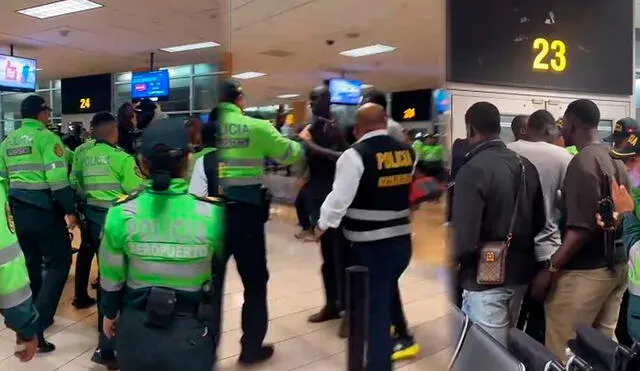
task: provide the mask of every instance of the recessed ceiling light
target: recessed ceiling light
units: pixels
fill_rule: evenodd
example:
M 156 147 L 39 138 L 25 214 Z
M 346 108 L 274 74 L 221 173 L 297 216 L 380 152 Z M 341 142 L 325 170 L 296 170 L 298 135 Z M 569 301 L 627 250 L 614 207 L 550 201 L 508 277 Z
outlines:
M 103 5 L 87 0 L 65 0 L 20 10 L 17 12 L 22 14 L 40 19 L 44 19 L 89 10 L 103 7 Z
M 298 94 L 281 94 L 283 95 L 278 95 L 277 98 L 286 99 L 295 98 L 301 96 Z
M 207 48 L 211 48 L 219 46 L 221 44 L 214 42 L 200 42 L 202 43 L 198 43 L 182 45 L 178 46 L 163 48 L 160 50 L 173 53 Z
M 396 49 L 395 47 L 379 44 L 353 49 L 340 52 L 341 55 L 355 58 L 360 57 L 378 54 L 390 52 L 394 51 Z
M 368 89 L 373 87 L 373 85 L 367 84 L 362 84 L 361 87 L 363 89 Z
M 243 73 L 232 75 L 233 78 L 242 79 L 249 79 L 261 77 L 266 75 L 265 73 L 255 72 L 245 72 Z
M 40 68 L 36 68 L 36 71 L 41 71 L 44 69 Z

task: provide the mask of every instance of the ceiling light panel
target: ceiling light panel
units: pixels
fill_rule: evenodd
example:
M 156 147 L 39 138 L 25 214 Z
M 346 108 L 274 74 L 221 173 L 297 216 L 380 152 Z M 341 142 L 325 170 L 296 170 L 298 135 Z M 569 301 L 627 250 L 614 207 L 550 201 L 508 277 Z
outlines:
M 251 79 L 265 76 L 266 75 L 265 73 L 255 72 L 246 72 L 238 74 L 232 76 L 233 78 L 242 79 Z
M 178 46 L 163 48 L 161 50 L 172 53 L 181 52 L 200 49 L 211 48 L 219 46 L 221 44 L 214 42 L 200 42 L 202 43 L 198 43 L 182 45 Z
M 278 95 L 277 98 L 286 99 L 295 98 L 301 96 L 298 94 L 281 94 L 283 95 Z
M 372 55 L 386 53 L 394 51 L 396 49 L 395 47 L 379 44 L 377 44 L 368 46 L 349 50 L 343 51 L 339 53 L 341 55 L 354 58 Z
M 40 19 L 45 19 L 63 15 L 75 13 L 103 7 L 103 5 L 87 0 L 63 0 L 35 7 L 19 10 L 18 13 L 33 17 Z

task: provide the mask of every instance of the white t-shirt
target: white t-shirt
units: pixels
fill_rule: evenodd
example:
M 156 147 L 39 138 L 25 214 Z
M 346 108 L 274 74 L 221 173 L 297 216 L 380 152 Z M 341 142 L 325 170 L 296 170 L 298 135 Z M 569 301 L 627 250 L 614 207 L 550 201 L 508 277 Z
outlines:
M 539 176 L 545 204 L 546 222 L 544 229 L 535 237 L 535 253 L 537 261 L 544 261 L 550 258 L 553 253 L 560 247 L 561 241 L 561 233 L 559 229 L 559 221 L 561 216 L 559 194 L 562 189 L 567 168 L 573 157 L 566 149 L 546 142 L 535 142 L 520 140 L 507 144 L 507 147 L 522 156 L 526 158 L 535 166 Z

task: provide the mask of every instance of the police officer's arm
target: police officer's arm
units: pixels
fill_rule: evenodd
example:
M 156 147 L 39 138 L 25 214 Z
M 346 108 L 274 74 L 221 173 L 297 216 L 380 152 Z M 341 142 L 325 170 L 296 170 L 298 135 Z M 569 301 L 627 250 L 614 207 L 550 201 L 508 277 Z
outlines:
M 2 182 L 2 183 L 4 187 L 4 192 L 8 192 L 9 179 L 9 175 L 8 170 L 5 159 L 5 152 L 6 154 L 5 146 L 5 142 L 3 141 L 0 145 L 0 178 L 2 178 L 6 181 Z
M 122 188 L 125 193 L 130 194 L 139 189 L 144 183 L 144 179 L 140 170 L 136 162 L 134 157 L 127 155 L 122 164 L 120 169 L 119 176 Z
M 257 134 L 255 138 L 264 150 L 263 156 L 284 165 L 290 165 L 295 163 L 301 159 L 304 153 L 301 144 L 285 137 L 280 134 L 272 125 L 265 123 L 266 124 L 257 126 Z
M 356 195 L 360 180 L 364 171 L 364 167 L 362 159 L 356 150 L 348 148 L 338 160 L 336 164 L 336 168 L 335 177 L 332 190 L 323 203 L 320 210 L 320 217 L 318 223 L 318 228 L 323 231 L 329 228 L 338 228 L 346 212 Z
M 42 141 L 40 149 L 45 169 L 45 177 L 52 192 L 53 197 L 62 208 L 67 215 L 75 214 L 75 198 L 74 193 L 69 183 L 68 174 L 68 166 L 65 157 L 64 147 L 60 139 L 54 135 L 46 135 Z
M 80 160 L 80 156 L 78 156 L 78 152 L 76 152 L 73 157 L 71 172 L 69 178 L 71 187 L 78 193 L 82 193 L 83 192 L 82 165 L 82 161 Z
M 98 263 L 99 264 L 100 284 L 102 291 L 102 295 L 100 303 L 102 311 L 105 317 L 112 319 L 117 317 L 120 305 L 120 295 L 126 281 L 126 265 L 124 251 L 125 240 L 126 241 L 123 210 L 117 206 L 110 208 L 107 214 L 100 247 Z

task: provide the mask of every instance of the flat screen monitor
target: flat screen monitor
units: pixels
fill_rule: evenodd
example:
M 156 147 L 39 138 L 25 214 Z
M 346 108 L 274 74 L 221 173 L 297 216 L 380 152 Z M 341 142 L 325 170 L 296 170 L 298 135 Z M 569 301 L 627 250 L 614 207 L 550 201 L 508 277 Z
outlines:
M 132 99 L 154 98 L 161 99 L 166 99 L 169 95 L 169 75 L 168 70 L 157 70 L 159 71 L 137 72 L 132 74 L 131 87 L 131 95 Z
M 448 21 L 447 54 L 447 81 L 457 82 L 569 91 L 598 94 L 633 95 L 634 57 L 633 51 L 634 27 L 634 0 L 605 1 L 599 0 L 526 1 L 500 0 L 449 0 L 447 12 Z
M 62 114 L 85 114 L 111 111 L 111 106 L 112 92 L 111 88 L 112 84 L 110 74 L 95 75 L 61 79 Z
M 445 89 L 435 89 L 433 92 L 434 106 L 437 114 L 442 114 L 451 111 L 451 96 L 449 92 Z
M 29 92 L 33 92 L 36 90 L 37 76 L 37 61 L 34 59 L 23 58 L 4 55 L 0 55 L 0 91 Z
M 391 98 L 391 115 L 392 119 L 398 122 L 425 121 L 429 121 L 432 117 L 432 110 L 433 92 L 429 89 L 422 89 L 420 90 L 397 92 L 392 93 Z
M 360 104 L 362 97 L 362 82 L 357 80 L 339 79 L 331 79 L 329 82 L 329 89 L 331 97 L 331 103 L 334 104 L 355 105 Z

